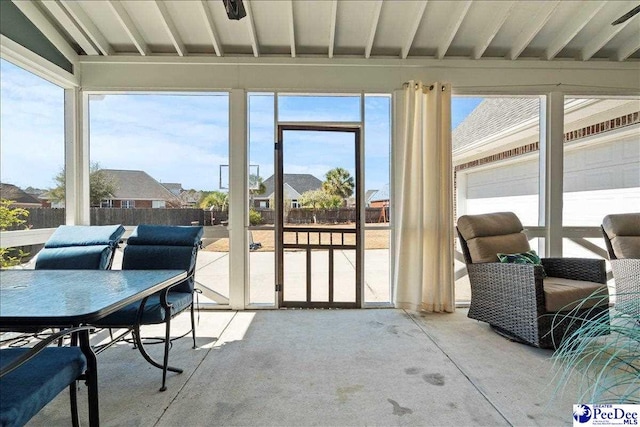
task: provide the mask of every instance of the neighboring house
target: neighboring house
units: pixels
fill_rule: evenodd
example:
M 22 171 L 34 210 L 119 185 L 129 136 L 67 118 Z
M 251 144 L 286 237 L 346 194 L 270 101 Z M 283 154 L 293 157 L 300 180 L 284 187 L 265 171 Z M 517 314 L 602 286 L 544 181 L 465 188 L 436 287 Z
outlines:
M 101 201 L 101 207 L 118 208 L 154 208 L 177 207 L 181 205 L 179 198 L 168 189 L 145 172 L 136 170 L 124 170 L 102 169 L 107 180 L 111 181 L 116 189 L 113 198 Z
M 199 208 L 199 203 L 202 198 L 202 192 L 194 190 L 183 190 L 178 196 L 180 201 L 183 208 Z
M 375 191 L 375 193 L 371 194 L 367 200 L 367 206 L 380 208 L 381 207 L 388 207 L 390 199 L 389 192 L 389 185 L 387 184 L 380 190 Z
M 162 187 L 163 186 L 173 194 L 176 196 L 179 196 L 183 190 L 182 185 L 179 183 L 161 183 Z
M 28 208 L 38 208 L 43 206 L 42 200 L 24 191 L 18 187 L 14 185 L 10 184 L 0 183 L 0 198 L 9 200 L 14 202 L 11 207 Z
M 538 225 L 539 163 L 539 98 L 485 98 L 452 133 L 456 196 L 456 215 L 508 210 L 516 213 L 525 225 Z M 640 105 L 635 99 L 580 99 L 566 98 L 565 103 L 564 132 L 563 222 L 565 226 L 598 226 L 607 213 L 638 211 L 640 206 Z
M 291 201 L 291 208 L 301 207 L 299 203 L 301 195 L 308 191 L 322 189 L 322 181 L 311 174 L 284 174 L 283 178 L 284 190 L 284 198 Z M 265 187 L 264 193 L 257 195 L 253 197 L 254 202 L 253 206 L 257 208 L 270 208 L 271 201 L 275 196 L 275 186 L 274 177 L 273 175 L 263 182 Z
M 194 190 L 184 190 L 181 183 L 161 183 L 161 185 L 171 192 L 180 202 L 180 206 L 184 208 L 194 208 L 198 207 L 199 202 L 202 196 L 202 192 Z

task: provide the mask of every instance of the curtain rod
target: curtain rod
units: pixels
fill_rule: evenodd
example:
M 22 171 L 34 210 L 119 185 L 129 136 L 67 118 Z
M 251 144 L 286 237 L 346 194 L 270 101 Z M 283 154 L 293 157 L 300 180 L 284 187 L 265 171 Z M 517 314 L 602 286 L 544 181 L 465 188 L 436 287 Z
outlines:
M 432 84 L 430 85 L 426 85 L 424 84 L 420 85 L 419 83 L 414 83 L 414 89 L 418 89 L 421 85 L 423 91 L 430 90 L 432 90 L 436 87 Z M 407 88 L 409 86 L 410 82 L 404 82 L 403 84 L 403 88 Z M 443 85 L 441 90 L 444 91 L 446 90 L 446 87 Z

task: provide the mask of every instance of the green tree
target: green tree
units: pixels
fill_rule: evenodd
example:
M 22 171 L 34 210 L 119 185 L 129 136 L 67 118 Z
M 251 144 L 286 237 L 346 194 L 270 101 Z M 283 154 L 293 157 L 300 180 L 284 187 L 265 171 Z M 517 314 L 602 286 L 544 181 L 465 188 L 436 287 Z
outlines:
M 99 207 L 102 200 L 113 198 L 114 194 L 117 189 L 115 184 L 100 167 L 99 163 L 91 163 L 90 170 L 90 205 L 93 207 Z M 54 201 L 61 202 L 65 200 L 66 177 L 64 168 L 53 178 L 58 185 L 49 191 Z
M 212 207 L 221 211 L 226 209 L 228 205 L 228 194 L 220 191 L 212 191 L 201 200 L 200 207 L 204 209 L 208 209 Z
M 29 212 L 25 209 L 11 206 L 15 203 L 14 202 L 6 199 L 0 199 L 0 230 L 5 231 L 10 228 L 24 225 L 29 214 Z M 4 248 L 0 248 L 0 267 L 5 268 L 20 264 L 21 260 L 30 254 L 24 252 L 20 249 Z
M 341 197 L 331 194 L 330 194 L 323 190 L 319 189 L 320 190 L 311 190 L 306 192 L 301 195 L 300 202 L 301 206 L 311 208 L 315 210 L 320 209 L 326 209 L 337 208 L 341 206 L 343 201 Z
M 320 209 L 326 209 L 337 208 L 341 206 L 343 202 L 342 198 L 338 196 L 330 194 L 320 188 L 319 190 L 311 190 L 306 192 L 301 195 L 300 202 L 301 206 L 313 209 L 313 217 L 314 223 L 317 223 L 317 211 Z
M 322 185 L 322 189 L 329 194 L 339 196 L 343 201 L 350 197 L 353 193 L 355 185 L 354 183 L 354 179 L 346 169 L 338 167 L 328 171 L 325 175 L 325 180 Z

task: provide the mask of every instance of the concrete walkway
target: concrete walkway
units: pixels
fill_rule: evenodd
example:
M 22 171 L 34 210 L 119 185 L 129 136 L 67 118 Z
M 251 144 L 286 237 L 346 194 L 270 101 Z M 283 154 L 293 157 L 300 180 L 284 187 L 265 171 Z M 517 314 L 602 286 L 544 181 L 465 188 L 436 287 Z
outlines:
M 185 369 L 183 374 L 169 374 L 167 392 L 159 392 L 161 372 L 147 364 L 131 345 L 121 344 L 98 355 L 102 426 L 108 426 L 233 426 L 297 426 L 410 425 L 414 426 L 533 425 L 571 425 L 574 388 L 567 384 L 564 394 L 555 394 L 551 352 L 511 342 L 492 332 L 486 325 L 467 319 L 465 309 L 452 314 L 418 316 L 394 309 L 324 310 L 212 311 L 199 313 L 198 349 L 191 349 L 190 338 L 174 341 L 170 362 Z M 63 393 L 31 421 L 34 426 L 69 425 L 68 393 Z M 174 323 L 173 335 L 183 334 L 188 328 L 188 315 L 180 315 Z M 86 389 L 80 386 L 81 417 L 86 418 Z M 160 330 L 148 328 L 146 334 L 159 334 Z M 161 346 L 151 345 L 151 350 L 158 353 Z

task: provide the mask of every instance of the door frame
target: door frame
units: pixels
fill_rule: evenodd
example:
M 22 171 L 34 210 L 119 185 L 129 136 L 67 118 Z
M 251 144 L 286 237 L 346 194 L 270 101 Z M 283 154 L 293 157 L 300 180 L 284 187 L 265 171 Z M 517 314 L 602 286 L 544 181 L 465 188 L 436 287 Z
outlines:
M 328 123 L 324 122 L 302 123 L 298 122 L 294 123 L 281 122 L 277 124 L 277 140 L 275 144 L 275 212 L 276 216 L 275 227 L 275 248 L 276 290 L 278 307 L 315 308 L 363 308 L 363 268 L 364 256 L 362 225 L 363 219 L 362 215 L 363 177 L 363 160 L 362 156 L 363 140 L 363 127 L 361 123 Z M 284 197 L 283 184 L 284 166 L 283 162 L 284 140 L 284 131 L 308 131 L 354 133 L 355 179 L 355 204 L 356 214 L 355 231 L 356 239 L 355 294 L 355 302 L 312 301 L 309 288 L 311 266 L 307 255 L 307 301 L 284 301 L 284 216 L 283 207 Z M 330 269 L 332 270 L 332 259 L 330 259 Z

